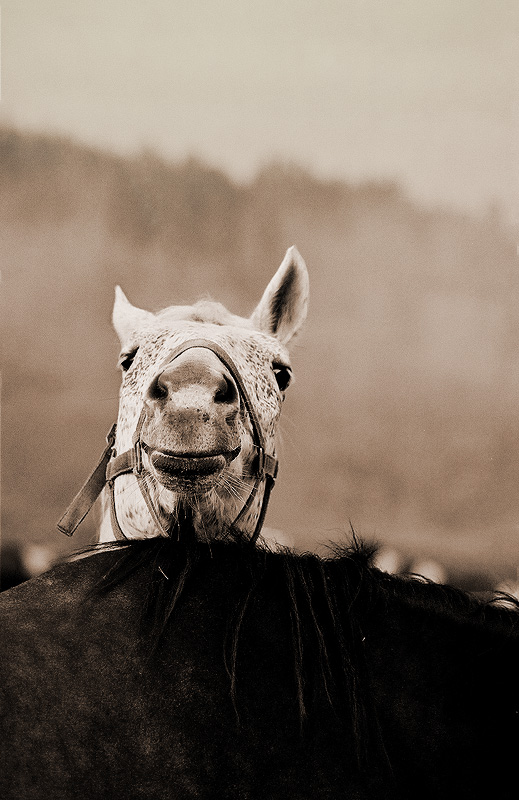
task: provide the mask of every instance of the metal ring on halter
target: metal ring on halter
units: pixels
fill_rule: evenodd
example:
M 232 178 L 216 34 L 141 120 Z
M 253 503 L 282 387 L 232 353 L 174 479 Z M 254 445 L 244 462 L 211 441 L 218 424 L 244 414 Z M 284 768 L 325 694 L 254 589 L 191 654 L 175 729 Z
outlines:
M 108 444 L 96 468 L 58 523 L 58 528 L 67 535 L 71 536 L 88 511 L 107 482 L 110 494 L 110 511 L 112 527 L 116 538 L 127 539 L 117 519 L 114 482 L 119 475 L 132 473 L 136 476 L 141 493 L 153 520 L 165 537 L 171 536 L 169 526 L 162 523 L 158 511 L 154 508 L 147 483 L 146 474 L 142 467 L 142 452 L 141 431 L 147 413 L 143 406 L 132 440 L 132 448 L 112 458 L 115 438 L 115 424 L 107 438 Z M 256 477 L 246 502 L 231 526 L 232 532 L 250 509 L 259 489 L 261 482 L 265 481 L 262 502 L 258 519 L 249 543 L 254 544 L 259 536 L 264 520 L 270 496 L 278 472 L 278 462 L 275 454 L 266 454 L 264 438 L 258 418 L 236 365 L 231 358 L 222 347 L 207 339 L 193 339 L 185 342 L 173 350 L 161 366 L 162 370 L 177 357 L 187 350 L 199 347 L 211 350 L 229 370 L 236 383 L 251 422 L 253 441 L 257 454 L 253 464 Z

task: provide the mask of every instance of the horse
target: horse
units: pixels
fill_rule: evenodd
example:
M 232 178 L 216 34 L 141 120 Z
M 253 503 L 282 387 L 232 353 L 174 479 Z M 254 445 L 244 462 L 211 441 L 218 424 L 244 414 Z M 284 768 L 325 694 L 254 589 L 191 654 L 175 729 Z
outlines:
M 305 263 L 295 247 L 291 247 L 249 319 L 230 314 L 219 302 L 199 301 L 194 307 L 172 306 L 155 315 L 131 305 L 118 286 L 112 319 L 121 344 L 119 364 L 123 372 L 118 419 L 109 433 L 106 447 L 100 462 L 57 526 L 71 536 L 100 493 L 103 497 L 100 542 L 160 536 L 170 537 L 180 522 L 191 516 L 199 536 L 213 538 L 231 530 L 238 536 L 250 536 L 254 544 L 259 536 L 277 471 L 275 435 L 283 400 L 292 377 L 288 348 L 306 317 L 308 301 L 308 275 Z
M 306 316 L 309 280 L 302 258 L 291 248 L 249 320 L 233 316 L 220 305 L 206 301 L 191 307 L 172 307 L 155 315 L 132 306 L 117 288 L 113 319 L 121 344 L 122 383 L 119 414 L 100 461 L 60 521 L 59 528 L 70 536 L 100 494 L 102 520 L 98 544 L 0 596 L 0 630 L 4 645 L 0 665 L 0 797 L 29 800 L 85 798 L 238 800 L 368 800 L 516 797 L 519 720 L 519 602 L 482 601 L 453 588 L 382 572 L 373 565 L 374 549 L 357 541 L 334 546 L 328 556 L 296 552 L 267 541 L 261 531 L 277 468 L 275 432 L 291 373 L 288 348 Z

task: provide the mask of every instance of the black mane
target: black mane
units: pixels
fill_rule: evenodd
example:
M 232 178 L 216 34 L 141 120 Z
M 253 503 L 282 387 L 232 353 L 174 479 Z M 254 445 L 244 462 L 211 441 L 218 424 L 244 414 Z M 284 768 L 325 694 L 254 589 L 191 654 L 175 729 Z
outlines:
M 311 553 L 298 554 L 287 548 L 276 551 L 257 549 L 244 542 L 221 540 L 210 543 L 199 542 L 192 532 L 176 540 L 158 538 L 120 544 L 120 557 L 94 587 L 93 593 L 103 596 L 140 569 L 151 570 L 151 579 L 142 600 L 141 631 L 151 659 L 158 651 L 167 626 L 192 581 L 197 581 L 197 570 L 214 558 L 218 562 L 225 556 L 239 590 L 239 599 L 228 608 L 228 631 L 223 650 L 236 722 L 240 725 L 240 702 L 238 698 L 240 635 L 247 625 L 247 612 L 256 595 L 283 593 L 282 602 L 290 627 L 295 695 L 294 713 L 298 715 L 301 731 L 307 721 L 308 690 L 318 682 L 323 697 L 337 717 L 349 720 L 359 768 L 366 768 L 371 758 L 391 770 L 375 708 L 370 701 L 369 670 L 365 655 L 366 632 L 364 622 L 371 614 L 384 615 L 390 607 L 399 607 L 415 614 L 478 629 L 488 625 L 492 630 L 511 634 L 519 631 L 519 602 L 506 594 L 507 608 L 502 606 L 503 593 L 484 600 L 448 585 L 439 585 L 418 576 L 395 576 L 380 571 L 372 565 L 376 547 L 360 542 L 354 534 L 349 544 L 332 546 L 332 556 L 324 557 Z
M 380 571 L 373 564 L 377 547 L 359 540 L 354 534 L 349 543 L 330 545 L 331 556 L 325 557 L 312 553 L 297 553 L 290 548 L 280 547 L 275 550 L 252 547 L 245 541 L 220 539 L 211 543 L 201 542 L 191 533 L 176 540 L 157 538 L 93 545 L 77 554 L 84 555 L 118 548 L 120 557 L 97 583 L 94 591 L 103 594 L 120 584 L 126 577 L 145 565 L 152 565 L 154 578 L 145 604 L 147 617 L 153 615 L 155 626 L 164 627 L 200 557 L 215 550 L 231 548 L 232 560 L 241 567 L 246 565 L 252 586 L 265 577 L 271 564 L 276 564 L 286 578 L 289 595 L 294 602 L 306 597 L 307 607 L 297 601 L 294 611 L 300 622 L 309 613 L 308 621 L 315 623 L 310 600 L 320 592 L 332 602 L 329 591 L 332 576 L 346 593 L 349 612 L 367 612 L 369 603 L 392 600 L 461 622 L 471 620 L 476 624 L 492 623 L 513 629 L 519 624 L 519 599 L 502 591 L 497 591 L 484 598 L 447 584 L 439 584 L 415 574 L 395 575 Z M 162 583 L 175 575 L 181 580 Z
M 102 596 L 123 583 L 129 576 L 142 569 L 151 571 L 151 579 L 142 600 L 141 630 L 150 658 L 158 652 L 167 626 L 192 581 L 197 581 L 197 570 L 215 557 L 218 562 L 224 556 L 232 569 L 235 585 L 239 588 L 238 599 L 228 609 L 228 631 L 223 650 L 236 722 L 240 727 L 240 703 L 238 699 L 240 635 L 247 624 L 247 610 L 257 594 L 283 594 L 282 603 L 289 624 L 293 655 L 293 673 L 296 701 L 294 706 L 302 731 L 307 717 L 307 687 L 317 679 L 329 706 L 339 715 L 345 709 L 335 708 L 338 696 L 345 692 L 348 706 L 352 709 L 351 721 L 359 766 L 366 762 L 367 752 L 366 743 L 373 738 L 363 700 L 363 682 L 366 676 L 362 656 L 363 635 L 357 606 L 373 581 L 371 562 L 374 549 L 355 541 L 333 558 L 325 559 L 310 553 L 299 555 L 285 547 L 276 552 L 256 548 L 244 541 L 229 541 L 230 536 L 210 543 L 199 542 L 193 532 L 184 532 L 179 539 L 148 539 L 119 544 L 120 557 L 94 587 L 92 593 Z M 347 580 L 341 582 L 340 592 L 333 585 L 327 566 L 337 564 Z M 89 550 L 104 550 L 102 544 Z M 340 612 L 345 607 L 349 612 L 346 616 Z

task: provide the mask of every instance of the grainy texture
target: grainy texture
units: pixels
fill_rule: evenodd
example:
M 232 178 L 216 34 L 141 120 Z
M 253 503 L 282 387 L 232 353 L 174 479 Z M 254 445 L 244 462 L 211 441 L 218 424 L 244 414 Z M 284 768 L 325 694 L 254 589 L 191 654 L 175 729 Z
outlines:
M 26 800 L 84 798 L 225 798 L 239 800 L 370 798 L 514 798 L 518 726 L 519 613 L 483 604 L 449 588 L 388 576 L 369 567 L 369 556 L 358 550 L 344 551 L 332 559 L 259 551 L 236 543 L 146 540 L 67 563 L 0 596 L 2 715 L 0 797 Z

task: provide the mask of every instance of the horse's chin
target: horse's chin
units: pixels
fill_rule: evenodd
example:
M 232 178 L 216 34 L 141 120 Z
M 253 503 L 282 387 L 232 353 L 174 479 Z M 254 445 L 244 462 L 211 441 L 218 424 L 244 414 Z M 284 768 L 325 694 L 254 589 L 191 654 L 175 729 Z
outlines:
M 175 476 L 159 470 L 153 470 L 152 474 L 160 486 L 178 496 L 179 494 L 183 496 L 202 495 L 207 493 L 216 486 L 223 471 L 200 478 Z

